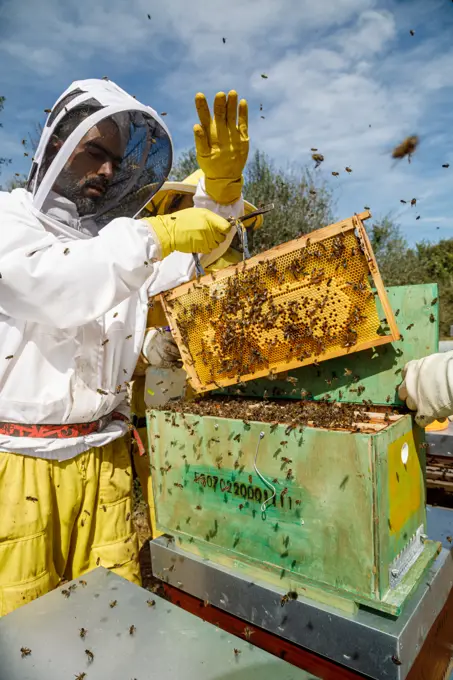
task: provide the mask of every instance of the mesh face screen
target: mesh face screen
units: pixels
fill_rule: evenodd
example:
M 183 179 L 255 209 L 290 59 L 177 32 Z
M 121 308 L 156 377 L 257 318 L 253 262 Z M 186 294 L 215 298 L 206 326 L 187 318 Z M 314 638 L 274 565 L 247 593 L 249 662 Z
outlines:
M 191 381 L 196 391 L 204 391 L 276 373 L 394 340 L 394 335 L 383 335 L 370 282 L 370 260 L 363 248 L 363 242 L 354 227 L 362 224 L 351 220 L 319 230 L 312 235 L 280 246 L 238 265 L 179 287 L 163 296 L 164 306 Z

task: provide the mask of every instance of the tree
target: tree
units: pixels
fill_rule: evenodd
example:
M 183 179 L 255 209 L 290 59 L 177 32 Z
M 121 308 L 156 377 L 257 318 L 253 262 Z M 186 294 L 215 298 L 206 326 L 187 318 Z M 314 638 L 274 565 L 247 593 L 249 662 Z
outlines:
M 447 239 L 434 244 L 423 242 L 416 244 L 415 249 L 409 248 L 398 226 L 394 224 L 389 216 L 373 224 L 370 233 L 370 239 L 385 285 L 406 285 L 436 282 L 439 287 L 440 313 L 440 336 L 448 336 L 450 327 L 453 323 L 453 239 Z
M 274 203 L 276 208 L 265 218 L 262 228 L 253 235 L 253 248 L 255 252 L 262 251 L 328 224 L 332 221 L 332 194 L 322 182 L 318 182 L 314 172 L 313 176 L 307 169 L 298 167 L 287 171 L 276 168 L 271 160 L 262 152 L 256 150 L 245 168 L 243 195 L 253 204 L 257 206 Z M 183 152 L 176 161 L 170 176 L 170 180 L 181 181 L 198 169 L 195 147 Z
M 396 225 L 389 215 L 373 223 L 369 232 L 370 241 L 385 285 L 406 285 L 424 282 L 425 273 L 414 251 L 410 249 L 398 225 Z
M 173 181 L 181 181 L 194 172 L 199 169 L 195 148 L 192 148 L 181 153 L 174 165 L 168 178 Z
M 425 281 L 434 281 L 438 283 L 439 287 L 440 309 L 439 319 L 440 321 L 440 336 L 449 336 L 449 330 L 453 323 L 453 239 L 444 239 L 435 244 L 423 243 L 416 244 L 416 252 L 420 267 L 423 272 Z
M 11 164 L 11 159 L 6 158 L 0 156 L 0 173 L 1 175 L 2 166 L 6 165 Z M 6 101 L 5 97 L 1 96 L 0 97 L 0 114 L 3 110 L 5 101 Z M 2 123 L 0 123 L 0 127 L 2 127 Z
M 333 198 L 331 192 L 322 181 L 318 180 L 316 173 L 312 173 L 306 168 L 296 166 L 289 170 L 278 169 L 266 154 L 256 150 L 245 169 L 243 194 L 246 199 L 256 206 L 261 206 L 274 202 L 274 210 L 265 217 L 263 227 L 254 233 L 253 251 L 259 252 L 327 225 L 333 221 Z

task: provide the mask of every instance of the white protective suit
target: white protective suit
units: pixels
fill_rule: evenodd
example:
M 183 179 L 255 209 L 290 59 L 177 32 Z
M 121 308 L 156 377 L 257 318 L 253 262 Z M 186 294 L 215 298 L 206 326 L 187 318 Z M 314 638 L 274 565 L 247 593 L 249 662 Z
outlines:
M 83 423 L 98 420 L 115 410 L 129 415 L 126 401 L 127 383 L 133 374 L 143 343 L 150 290 L 159 273 L 156 264 L 161 255 L 159 244 L 145 224 L 133 219 L 163 183 L 171 167 L 172 147 L 168 130 L 152 108 L 142 105 L 110 81 L 88 80 L 74 83 L 62 96 L 49 117 L 41 139 L 29 179 L 29 191 L 22 189 L 0 194 L 0 380 L 0 422 L 35 424 Z M 120 167 L 97 213 L 80 218 L 72 202 L 51 191 L 62 169 L 88 129 L 110 116 L 120 130 L 124 145 Z M 43 439 L 0 435 L 0 450 L 60 460 L 69 459 L 94 446 L 102 446 L 123 435 L 128 428 L 125 423 L 116 420 L 95 434 L 64 439 Z M 52 134 L 67 112 L 86 102 L 98 104 L 98 110 L 81 122 L 69 136 L 43 176 L 41 171 Z M 139 191 L 150 185 L 153 189 L 144 195 Z M 122 216 L 113 219 L 119 204 Z
M 425 427 L 435 421 L 443 419 L 453 414 L 453 352 L 449 352 L 433 354 L 418 360 L 414 360 L 407 363 L 403 372 L 404 380 L 399 389 L 399 395 L 401 399 L 406 401 L 407 407 L 416 412 L 416 421 L 421 427 Z

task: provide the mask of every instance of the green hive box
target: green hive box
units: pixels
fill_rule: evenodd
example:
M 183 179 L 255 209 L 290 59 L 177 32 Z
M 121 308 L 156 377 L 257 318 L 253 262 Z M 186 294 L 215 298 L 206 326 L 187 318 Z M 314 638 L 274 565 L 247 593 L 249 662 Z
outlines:
M 290 430 L 284 425 L 156 411 L 148 411 L 148 430 L 152 459 L 152 474 L 157 530 L 175 536 L 182 548 L 228 567 L 239 569 L 252 580 L 259 578 L 325 602 L 347 607 L 363 604 L 397 616 L 440 547 L 426 539 L 424 433 L 415 426 L 410 415 L 394 415 L 389 423 L 376 413 L 369 427 L 357 433 L 307 427 Z M 339 361 L 333 360 L 292 372 L 302 386 L 311 390 L 314 398 L 324 398 L 328 390 L 334 400 L 362 401 L 365 397 L 375 404 L 397 403 L 396 390 L 405 362 L 437 350 L 437 321 L 436 285 L 389 288 L 391 306 L 400 310 L 397 319 L 404 340 L 386 346 L 383 355 L 361 352 Z M 259 440 L 258 470 L 276 488 L 276 497 L 262 514 L 261 505 L 272 493 L 254 470 L 254 458 Z M 361 376 L 359 383 L 349 382 L 343 375 L 343 363 Z M 281 396 L 293 396 L 294 383 L 280 382 Z M 247 385 L 247 391 L 259 397 L 268 385 L 261 381 L 262 387 Z M 359 400 L 358 384 L 366 386 Z
M 353 433 L 305 427 L 290 431 L 284 425 L 274 426 L 270 424 L 154 411 L 148 413 L 150 441 L 154 449 L 153 481 L 157 526 L 160 531 L 176 536 L 182 548 L 227 566 L 239 567 L 253 578 L 265 578 L 290 590 L 298 590 L 319 599 L 321 594 L 341 597 L 395 614 L 399 613 L 405 599 L 416 586 L 424 570 L 437 553 L 438 545 L 425 540 L 424 529 L 426 525 L 424 472 L 425 458 L 419 430 L 413 428 L 410 416 L 401 416 L 375 433 Z M 258 470 L 276 487 L 277 496 L 262 514 L 261 507 L 264 499 L 272 495 L 254 470 L 254 458 L 261 431 L 265 433 L 259 447 Z M 286 479 L 289 466 L 292 470 L 292 480 Z

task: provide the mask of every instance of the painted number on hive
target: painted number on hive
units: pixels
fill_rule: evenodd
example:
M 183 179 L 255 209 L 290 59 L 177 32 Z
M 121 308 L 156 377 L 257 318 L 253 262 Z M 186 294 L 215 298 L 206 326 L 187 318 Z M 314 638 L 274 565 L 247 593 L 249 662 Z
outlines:
M 203 473 L 194 472 L 194 482 L 204 487 L 210 488 L 214 491 L 218 491 L 222 493 L 230 493 L 234 496 L 241 498 L 247 501 L 252 501 L 260 504 L 268 500 L 271 495 L 267 489 L 263 489 L 258 486 L 227 480 L 220 478 L 216 475 L 207 475 Z M 292 498 L 284 493 L 280 493 L 280 504 L 281 508 L 292 509 Z M 274 497 L 269 507 L 277 506 L 277 496 Z

